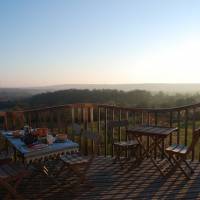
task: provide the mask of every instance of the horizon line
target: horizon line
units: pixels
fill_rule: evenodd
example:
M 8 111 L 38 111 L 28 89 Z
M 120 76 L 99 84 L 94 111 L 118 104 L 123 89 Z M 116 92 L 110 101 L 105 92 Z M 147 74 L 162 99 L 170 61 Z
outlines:
M 16 86 L 18 87 L 10 86 L 0 86 L 0 89 L 23 89 L 38 88 L 51 87 L 68 86 L 68 85 L 79 86 L 83 85 L 84 86 L 95 86 L 93 85 L 103 86 L 108 85 L 106 86 L 112 85 L 110 86 L 119 85 L 200 85 L 200 83 L 186 83 L 182 82 L 184 83 L 104 83 L 106 84 L 102 83 L 68 83 L 51 85 L 47 85 L 31 86 Z

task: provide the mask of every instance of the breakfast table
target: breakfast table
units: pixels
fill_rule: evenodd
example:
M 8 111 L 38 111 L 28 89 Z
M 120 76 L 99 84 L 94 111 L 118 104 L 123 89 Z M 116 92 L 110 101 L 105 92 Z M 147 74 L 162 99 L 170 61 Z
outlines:
M 79 144 L 68 139 L 62 140 L 55 140 L 53 143 L 49 144 L 42 143 L 39 141 L 30 145 L 26 145 L 24 141 L 23 140 L 23 136 L 21 137 L 16 137 L 13 133 L 15 132 L 13 131 L 0 131 L 0 135 L 5 139 L 6 144 L 13 148 L 14 152 L 14 161 L 22 160 L 22 162 L 26 168 L 31 168 L 32 173 L 32 177 L 35 173 L 41 173 L 46 176 L 53 182 L 57 184 L 58 184 L 56 180 L 57 174 L 53 174 L 49 168 L 49 164 L 53 160 L 59 159 L 61 155 L 68 154 L 70 154 L 78 151 L 79 149 Z
M 68 139 L 65 141 L 60 142 L 55 142 L 51 144 L 47 144 L 39 143 L 34 145 L 28 146 L 19 138 L 13 137 L 12 132 L 10 131 L 2 131 L 1 134 L 6 141 L 8 143 L 13 147 L 14 151 L 14 160 L 16 160 L 19 156 L 22 160 L 25 165 L 36 162 L 41 162 L 49 159 L 50 158 L 58 157 L 58 156 L 63 154 L 70 153 L 78 151 L 79 147 L 78 143 L 72 141 Z

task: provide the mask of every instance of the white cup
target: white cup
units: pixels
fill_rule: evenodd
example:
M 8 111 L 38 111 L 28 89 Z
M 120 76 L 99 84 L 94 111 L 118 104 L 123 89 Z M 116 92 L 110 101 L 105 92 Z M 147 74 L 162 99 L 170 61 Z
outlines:
M 51 135 L 47 134 L 47 143 L 49 144 L 53 144 L 55 142 L 55 138 Z

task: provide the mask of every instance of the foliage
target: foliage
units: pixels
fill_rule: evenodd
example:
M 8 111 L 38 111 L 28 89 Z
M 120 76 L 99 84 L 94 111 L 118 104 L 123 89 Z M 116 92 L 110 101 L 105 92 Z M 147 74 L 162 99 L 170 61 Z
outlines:
M 0 103 L 0 109 L 21 109 L 34 108 L 48 106 L 54 106 L 63 104 L 84 103 L 112 104 L 121 106 L 134 107 L 160 108 L 160 107 L 164 108 L 169 107 L 181 106 L 196 103 L 200 101 L 200 94 L 191 95 L 183 94 L 179 94 L 171 95 L 161 92 L 156 93 L 152 93 L 148 91 L 142 90 L 135 90 L 127 92 L 123 91 L 115 90 L 88 90 L 68 89 L 70 90 L 65 90 L 53 92 L 49 92 L 40 94 L 21 100 L 12 101 Z

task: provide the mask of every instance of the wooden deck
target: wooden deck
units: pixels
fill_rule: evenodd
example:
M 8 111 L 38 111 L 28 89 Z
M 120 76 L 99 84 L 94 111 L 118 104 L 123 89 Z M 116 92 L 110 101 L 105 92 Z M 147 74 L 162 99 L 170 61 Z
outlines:
M 41 175 L 34 176 L 34 177 L 25 179 L 20 186 L 19 190 L 23 193 L 25 199 L 35 199 L 39 200 L 46 199 L 50 200 L 65 199 L 112 199 L 200 199 L 200 163 L 196 162 L 191 163 L 196 172 L 189 181 L 178 171 L 167 179 L 162 177 L 149 160 L 144 161 L 139 167 L 133 167 L 130 163 L 121 168 L 119 164 L 113 164 L 112 159 L 103 157 L 97 157 L 93 163 L 89 171 L 90 182 L 94 187 L 85 184 L 75 191 L 70 190 L 70 185 L 75 181 L 73 175 L 66 171 L 58 180 L 58 184 L 53 183 L 50 179 Z M 0 199 L 4 196 L 5 192 L 0 188 Z

